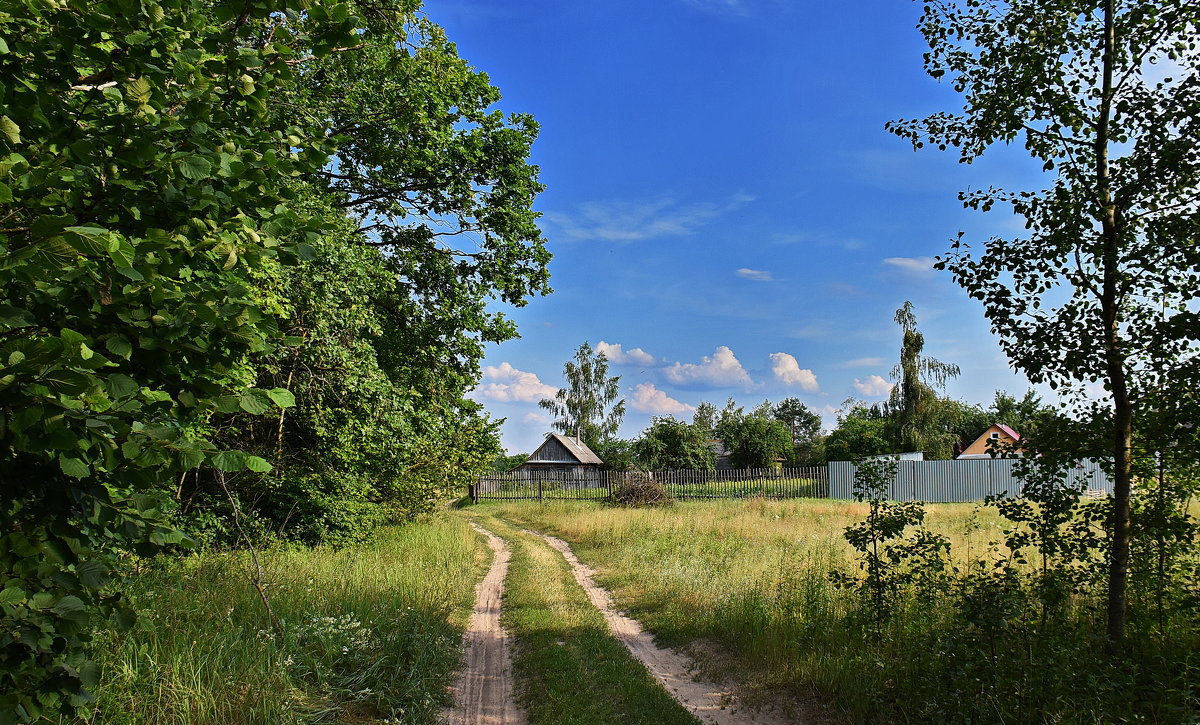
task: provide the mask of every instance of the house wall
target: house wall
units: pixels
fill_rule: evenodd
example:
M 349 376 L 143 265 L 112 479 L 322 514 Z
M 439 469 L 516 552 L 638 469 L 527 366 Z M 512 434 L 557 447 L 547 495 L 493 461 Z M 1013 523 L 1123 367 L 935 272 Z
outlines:
M 996 425 L 992 425 L 983 435 L 978 438 L 959 455 L 963 456 L 970 455 L 987 455 L 989 452 L 987 447 L 988 441 L 994 432 L 999 434 L 998 442 L 1006 444 L 1015 440 Z

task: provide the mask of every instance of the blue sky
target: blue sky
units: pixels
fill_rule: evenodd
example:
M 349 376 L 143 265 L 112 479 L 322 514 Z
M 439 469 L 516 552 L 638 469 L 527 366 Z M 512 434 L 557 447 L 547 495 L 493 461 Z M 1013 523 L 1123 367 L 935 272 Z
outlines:
M 921 4 L 900 0 L 808 4 L 781 0 L 554 0 L 430 0 L 425 8 L 469 61 L 501 89 L 503 111 L 532 113 L 542 127 L 533 155 L 547 189 L 536 204 L 552 253 L 552 294 L 511 312 L 523 337 L 491 348 L 475 398 L 505 422 L 501 439 L 510 452 L 531 451 L 551 428 L 536 401 L 563 385 L 562 366 L 584 340 L 608 349 L 629 410 L 620 434 L 634 438 L 656 414 L 688 418 L 699 401 L 721 404 L 730 396 L 748 407 L 795 395 L 834 423 L 836 411 L 849 396 L 872 402 L 885 399 L 901 338 L 892 314 L 911 299 L 930 355 L 963 368 L 946 392 L 968 402 L 989 403 L 996 388 L 1021 395 L 1029 383 L 1011 370 L 977 304 L 931 263 L 960 229 L 973 241 L 1020 234 L 1021 222 L 999 209 L 987 215 L 963 210 L 955 192 L 978 186 L 1038 187 L 1037 170 L 1019 150 L 996 149 L 971 166 L 960 165 L 954 152 L 919 151 L 884 130 L 885 121 L 961 108 L 961 98 L 922 72 L 923 39 L 915 28 Z

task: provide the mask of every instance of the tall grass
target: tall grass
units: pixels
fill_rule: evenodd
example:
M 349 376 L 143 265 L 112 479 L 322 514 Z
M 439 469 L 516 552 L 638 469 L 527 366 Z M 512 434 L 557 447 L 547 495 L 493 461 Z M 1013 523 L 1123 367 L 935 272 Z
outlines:
M 927 527 L 951 539 L 953 563 L 959 569 L 942 590 L 906 597 L 881 631 L 864 612 L 863 599 L 830 585 L 829 571 L 854 572 L 856 564 L 841 532 L 866 514 L 865 504 L 831 501 L 753 501 L 698 502 L 657 509 L 619 509 L 586 503 L 512 504 L 480 507 L 569 539 L 584 560 L 601 569 L 600 581 L 666 645 L 690 645 L 714 675 L 727 674 L 747 684 L 743 697 L 828 703 L 839 718 L 853 722 L 1087 723 L 1104 722 L 1193 722 L 1200 678 L 1200 639 L 1191 617 L 1177 615 L 1166 628 L 1150 631 L 1149 622 L 1134 619 L 1126 659 L 1110 660 L 1104 653 L 1101 597 L 1071 599 L 1050 618 L 1035 586 L 999 587 L 985 575 L 1001 552 L 988 543 L 1000 539 L 1004 524 L 994 511 L 969 504 L 928 505 Z
M 445 700 L 445 690 L 457 662 L 461 632 L 485 555 L 476 547 L 476 536 L 461 518 L 442 515 L 401 527 L 383 529 L 368 543 L 343 550 L 291 548 L 262 552 L 264 579 L 279 626 L 277 632 L 251 582 L 253 567 L 246 553 L 205 553 L 157 563 L 136 577 L 127 592 L 143 615 L 144 626 L 131 631 L 106 630 L 94 644 L 103 671 L 94 723 L 210 725 L 385 721 L 400 723 L 430 723 Z

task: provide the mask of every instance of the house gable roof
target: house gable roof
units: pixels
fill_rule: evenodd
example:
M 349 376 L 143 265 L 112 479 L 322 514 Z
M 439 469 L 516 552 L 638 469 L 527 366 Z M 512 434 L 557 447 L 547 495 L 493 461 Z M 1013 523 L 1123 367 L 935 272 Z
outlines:
M 1021 437 L 1016 431 L 1004 424 L 998 423 L 993 423 L 957 456 L 958 459 L 985 458 L 991 458 L 990 454 L 986 452 L 986 443 L 990 435 L 997 431 L 1001 432 L 1015 443 L 1019 444 Z
M 602 461 L 587 445 L 573 438 L 555 433 L 550 433 L 542 445 L 532 453 L 526 463 L 530 464 L 547 463 L 573 463 L 601 465 Z M 569 461 L 536 460 L 538 452 L 547 446 L 552 441 L 557 442 L 575 460 Z
M 994 426 L 999 428 L 1002 431 L 1009 436 L 1015 441 L 1020 441 L 1021 436 L 1011 428 L 1001 423 L 995 423 Z

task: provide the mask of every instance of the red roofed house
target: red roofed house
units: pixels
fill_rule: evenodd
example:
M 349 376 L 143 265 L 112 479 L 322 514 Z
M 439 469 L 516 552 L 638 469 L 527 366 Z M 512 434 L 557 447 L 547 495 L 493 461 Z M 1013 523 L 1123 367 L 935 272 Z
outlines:
M 1009 427 L 1003 424 L 993 424 L 955 458 L 959 460 L 968 459 L 983 459 L 990 458 L 988 446 L 990 441 L 996 441 L 992 445 L 1000 445 L 1007 446 L 1014 445 L 1019 448 L 1020 435 Z

